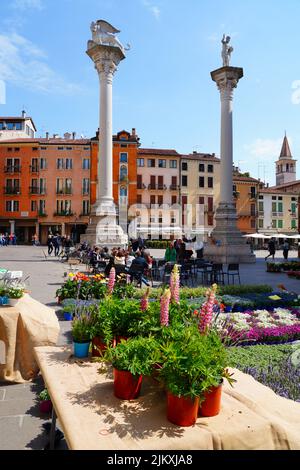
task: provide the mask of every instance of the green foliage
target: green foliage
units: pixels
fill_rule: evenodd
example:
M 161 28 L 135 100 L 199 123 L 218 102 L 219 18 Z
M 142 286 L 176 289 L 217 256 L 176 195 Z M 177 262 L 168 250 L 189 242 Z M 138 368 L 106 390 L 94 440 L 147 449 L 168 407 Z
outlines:
M 276 366 L 287 360 L 293 351 L 293 345 L 256 345 L 254 346 L 232 347 L 228 349 L 229 366 L 243 370 L 248 367 L 255 367 L 259 369 L 263 369 L 269 366 L 269 365 Z
M 164 328 L 160 344 L 161 353 L 159 379 L 163 381 L 168 391 L 177 396 L 189 397 L 191 398 L 200 397 L 200 400 L 204 398 L 204 393 L 213 386 L 218 386 L 226 372 L 227 360 L 226 349 L 222 343 L 218 335 L 213 331 L 206 335 L 200 335 L 196 325 L 192 325 L 179 330 L 170 327 Z
M 150 375 L 154 365 L 159 360 L 159 346 L 156 340 L 152 337 L 145 338 L 141 337 L 133 338 L 126 341 L 122 340 L 115 348 L 111 347 L 106 350 L 104 357 L 105 360 L 112 363 L 113 367 L 119 370 L 128 371 L 135 375 Z
M 135 288 L 131 283 L 127 283 L 127 274 L 123 273 L 117 276 L 116 281 L 113 292 L 113 297 L 120 298 L 120 299 L 125 298 L 132 298 L 135 290 Z
M 91 315 L 86 311 L 87 312 L 83 312 L 79 315 L 75 316 L 72 322 L 72 335 L 74 342 L 85 342 L 90 341 L 91 337 L 92 319 Z
M 51 400 L 50 396 L 47 389 L 45 389 L 39 393 L 38 397 L 40 401 L 46 401 Z
M 7 293 L 8 297 L 12 299 L 19 299 L 23 297 L 24 293 L 24 288 L 18 287 L 10 287 L 9 289 L 8 287 Z

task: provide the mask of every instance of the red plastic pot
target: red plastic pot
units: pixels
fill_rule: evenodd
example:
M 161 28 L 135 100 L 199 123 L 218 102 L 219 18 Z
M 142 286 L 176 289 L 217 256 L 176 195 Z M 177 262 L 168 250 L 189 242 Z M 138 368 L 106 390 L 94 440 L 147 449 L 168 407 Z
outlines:
M 53 410 L 52 409 L 53 406 L 51 400 L 43 400 L 45 401 L 41 401 L 39 406 L 41 414 L 42 413 L 49 413 Z
M 175 396 L 171 393 L 167 391 L 167 419 L 174 424 L 181 426 L 190 426 L 194 425 L 197 419 L 198 413 L 199 402 L 199 398 L 194 398 L 194 399 L 182 397 Z
M 92 357 L 101 357 L 107 348 L 106 344 L 103 341 L 101 337 L 94 337 L 92 341 Z
M 142 382 L 142 376 L 134 376 L 128 371 L 123 371 L 114 369 L 114 395 L 118 398 L 125 400 L 131 400 L 136 398 L 139 396 Z
M 220 385 L 216 387 L 212 387 L 210 390 L 205 393 L 205 398 L 203 402 L 201 404 L 199 408 L 199 414 L 202 416 L 206 417 L 210 417 L 218 415 L 220 413 L 221 405 L 222 383 Z

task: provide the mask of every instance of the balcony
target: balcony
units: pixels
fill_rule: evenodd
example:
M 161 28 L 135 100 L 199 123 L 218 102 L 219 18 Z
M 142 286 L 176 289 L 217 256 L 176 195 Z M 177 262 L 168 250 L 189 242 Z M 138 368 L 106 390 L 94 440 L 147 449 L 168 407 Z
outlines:
M 19 187 L 4 187 L 4 194 L 7 195 L 20 195 L 21 193 L 21 191 Z
M 38 217 L 47 217 L 47 213 L 43 211 L 39 211 L 38 213 Z
M 141 184 L 137 184 L 137 188 L 138 190 L 142 190 L 147 188 L 145 184 L 143 183 Z
M 65 188 L 61 189 L 57 189 L 56 192 L 57 195 L 72 195 L 72 188 Z
M 89 196 L 90 194 L 90 190 L 88 189 L 89 190 L 83 189 L 82 190 L 82 195 L 85 196 Z
M 258 212 L 258 216 L 264 216 L 264 210 L 261 211 L 260 209 Z
M 36 195 L 40 194 L 40 192 L 39 187 L 34 186 L 30 186 L 32 187 L 29 187 L 29 193 L 32 195 Z
M 65 217 L 69 217 L 74 215 L 75 214 L 71 211 L 61 211 L 59 212 L 55 212 L 53 215 L 56 217 L 61 217 L 59 216 Z
M 272 216 L 275 217 L 283 217 L 283 212 L 272 212 Z
M 179 185 L 175 184 L 177 185 L 171 184 L 169 187 L 169 189 L 175 191 L 180 189 Z
M 250 192 L 248 194 L 250 199 L 256 199 L 257 195 L 256 193 Z
M 148 186 L 148 190 L 166 190 L 167 188 L 168 187 L 164 184 L 151 184 L 151 182 Z
M 6 174 L 7 173 L 21 173 L 21 167 L 19 166 L 5 166 L 4 170 Z
M 30 165 L 30 172 L 33 173 L 38 173 L 39 171 L 39 166 L 37 165 Z

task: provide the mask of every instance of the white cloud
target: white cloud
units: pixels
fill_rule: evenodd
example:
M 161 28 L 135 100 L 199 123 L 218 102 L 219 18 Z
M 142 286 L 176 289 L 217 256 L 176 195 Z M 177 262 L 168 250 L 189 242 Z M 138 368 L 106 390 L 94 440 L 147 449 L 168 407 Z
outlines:
M 258 138 L 252 143 L 244 146 L 245 151 L 249 153 L 252 158 L 257 160 L 264 159 L 271 159 L 275 161 L 279 156 L 283 140 L 283 138 L 275 139 L 274 140 L 270 139 L 264 139 Z M 288 138 L 290 144 L 292 143 L 292 139 Z
M 24 37 L 15 33 L 0 35 L 0 79 L 26 89 L 47 93 L 71 94 L 80 91 L 80 86 L 69 82 L 62 76 L 53 70 L 45 61 L 46 55 L 40 48 Z
M 159 20 L 161 12 L 160 8 L 156 5 L 155 5 L 151 2 L 148 0 L 142 0 L 143 5 L 153 14 L 157 21 L 158 20 Z
M 22 10 L 35 9 L 40 11 L 44 9 L 44 6 L 42 0 L 14 0 L 11 6 L 15 9 Z
M 291 100 L 293 104 L 297 105 L 300 104 L 300 80 L 296 80 L 292 82 L 292 86 L 291 88 L 296 91 L 294 91 L 291 96 Z

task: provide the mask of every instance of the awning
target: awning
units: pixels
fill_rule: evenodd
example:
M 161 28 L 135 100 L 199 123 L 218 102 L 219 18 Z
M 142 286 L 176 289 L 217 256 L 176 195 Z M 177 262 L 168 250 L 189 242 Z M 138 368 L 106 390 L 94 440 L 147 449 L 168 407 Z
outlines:
M 248 238 L 263 239 L 267 239 L 272 237 L 269 235 L 262 234 L 258 233 L 255 233 L 251 234 L 246 234 L 242 236 Z

